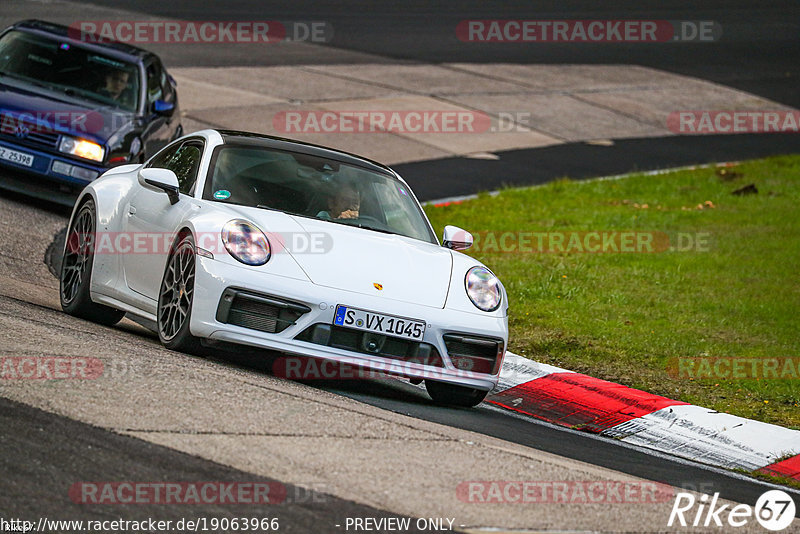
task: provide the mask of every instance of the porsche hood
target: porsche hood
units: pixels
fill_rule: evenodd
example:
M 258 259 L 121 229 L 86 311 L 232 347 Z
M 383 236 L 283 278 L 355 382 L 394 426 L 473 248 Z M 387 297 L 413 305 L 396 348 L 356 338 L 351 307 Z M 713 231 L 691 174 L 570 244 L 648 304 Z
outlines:
M 312 282 L 316 285 L 439 308 L 443 308 L 447 299 L 453 263 L 452 254 L 448 249 L 418 240 L 394 234 L 387 234 L 350 226 L 254 208 L 237 207 L 240 212 L 259 226 L 268 236 L 274 253 L 289 253 Z
M 314 284 L 327 287 L 441 308 L 445 306 L 450 282 L 453 260 L 449 250 L 428 243 L 398 235 L 377 232 L 334 223 L 296 217 L 296 221 L 312 236 L 319 236 L 323 251 L 303 250 L 292 250 L 292 255 Z

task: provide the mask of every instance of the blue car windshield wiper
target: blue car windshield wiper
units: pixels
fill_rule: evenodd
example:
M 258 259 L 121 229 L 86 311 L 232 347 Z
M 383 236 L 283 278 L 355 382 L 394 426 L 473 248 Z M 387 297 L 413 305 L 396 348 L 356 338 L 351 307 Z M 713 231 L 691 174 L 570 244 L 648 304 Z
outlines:
M 4 76 L 12 78 L 41 87 L 47 88 L 50 87 L 46 84 L 37 80 L 12 72 L 0 70 L 0 76 Z
M 78 97 L 82 97 L 97 102 L 103 103 L 109 105 L 108 100 L 90 91 L 60 84 L 51 84 L 51 87 L 69 96 Z

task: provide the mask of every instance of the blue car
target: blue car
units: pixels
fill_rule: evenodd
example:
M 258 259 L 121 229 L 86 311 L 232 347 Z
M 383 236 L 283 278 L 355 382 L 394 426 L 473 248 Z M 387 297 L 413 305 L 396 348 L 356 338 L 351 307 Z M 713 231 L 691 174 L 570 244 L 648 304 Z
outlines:
M 172 140 L 182 135 L 176 83 L 153 53 L 126 44 L 83 39 L 68 27 L 37 20 L 28 20 L 17 23 L 0 33 L 0 171 L 0 187 L 40 196 L 42 190 L 54 185 L 61 194 L 50 199 L 63 202 L 63 193 L 77 192 L 109 168 L 122 164 L 142 162 Z

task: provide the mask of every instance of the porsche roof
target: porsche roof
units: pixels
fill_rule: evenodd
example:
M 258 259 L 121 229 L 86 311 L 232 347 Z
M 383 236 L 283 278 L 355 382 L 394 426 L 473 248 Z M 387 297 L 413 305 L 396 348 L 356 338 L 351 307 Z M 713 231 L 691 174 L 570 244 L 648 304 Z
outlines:
M 366 158 L 350 153 L 331 148 L 291 139 L 256 133 L 231 130 L 218 130 L 226 144 L 236 144 L 255 145 L 302 153 L 336 160 L 340 162 L 357 166 L 392 176 L 397 175 L 390 167 Z

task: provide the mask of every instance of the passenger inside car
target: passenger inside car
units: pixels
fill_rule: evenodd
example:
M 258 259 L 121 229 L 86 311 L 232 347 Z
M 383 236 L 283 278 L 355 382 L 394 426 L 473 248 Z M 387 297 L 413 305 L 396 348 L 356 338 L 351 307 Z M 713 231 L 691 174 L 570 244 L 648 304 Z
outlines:
M 338 184 L 331 184 L 331 190 L 328 197 L 328 210 L 322 210 L 315 216 L 325 219 L 353 219 L 359 217 L 360 201 L 360 197 L 359 193 L 353 184 L 348 182 L 343 182 Z

